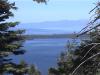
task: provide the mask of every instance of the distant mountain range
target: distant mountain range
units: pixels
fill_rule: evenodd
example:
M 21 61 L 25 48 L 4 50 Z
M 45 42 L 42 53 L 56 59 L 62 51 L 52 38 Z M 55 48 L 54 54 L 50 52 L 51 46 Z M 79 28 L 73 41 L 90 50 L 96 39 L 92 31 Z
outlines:
M 47 34 L 64 34 L 76 32 L 80 31 L 82 28 L 86 26 L 87 22 L 86 20 L 79 20 L 75 21 L 71 20 L 73 21 L 69 20 L 71 21 L 67 20 L 63 20 L 61 21 L 47 22 L 33 23 L 22 23 L 16 26 L 16 29 L 25 29 L 26 30 L 25 34 L 27 35 L 36 34 L 44 34 L 42 35 Z

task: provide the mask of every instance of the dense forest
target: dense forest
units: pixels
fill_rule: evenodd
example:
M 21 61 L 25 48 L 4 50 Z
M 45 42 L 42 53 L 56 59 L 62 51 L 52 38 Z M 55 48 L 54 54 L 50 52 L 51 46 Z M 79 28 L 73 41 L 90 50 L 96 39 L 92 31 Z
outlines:
M 100 2 L 97 2 L 95 6 L 90 12 L 91 14 L 92 12 L 94 13 L 93 18 L 87 25 L 86 27 L 82 29 L 82 31 L 78 33 L 76 38 L 77 38 L 84 35 L 88 34 L 88 38 L 90 39 L 83 40 L 79 43 L 81 44 L 71 43 L 71 44 L 69 43 L 67 47 L 67 51 L 61 54 L 58 60 L 57 67 L 53 67 L 49 68 L 48 73 L 48 75 L 100 75 L 100 50 L 99 52 L 100 44 L 100 27 L 99 29 L 100 23 L 99 24 L 100 14 Z M 19 24 L 19 22 L 6 22 L 7 19 L 9 19 L 9 17 L 13 17 L 14 15 L 11 10 L 17 10 L 17 6 L 16 8 L 15 3 L 10 3 L 9 0 L 0 0 L 0 75 L 5 75 L 9 74 L 18 75 L 41 75 L 40 71 L 37 70 L 34 65 L 30 65 L 26 63 L 22 60 L 17 64 L 14 62 L 11 61 L 14 59 L 10 59 L 9 56 L 14 55 L 23 55 L 25 52 L 26 51 L 21 49 L 23 42 L 24 44 L 25 39 L 23 35 L 21 34 L 25 31 L 23 30 L 10 30 L 10 28 L 12 28 Z M 44 0 L 32 0 L 35 1 L 38 3 L 42 3 L 40 2 L 48 3 Z M 38 36 L 35 35 L 31 36 L 36 38 L 39 37 L 43 37 L 47 38 L 48 36 Z M 61 37 L 65 37 L 65 35 L 60 35 Z M 56 37 L 59 37 L 59 35 L 56 35 Z M 53 37 L 56 38 L 53 36 L 49 36 L 49 37 Z M 71 37 L 72 37 L 72 35 L 68 36 Z
M 75 33 L 71 34 L 52 34 L 46 35 L 48 34 L 42 35 L 44 34 L 39 35 L 41 34 L 28 35 L 23 35 L 23 36 L 26 40 L 29 39 L 27 40 L 31 40 L 34 39 L 32 40 L 37 39 L 48 39 L 52 38 L 50 39 L 54 38 L 52 39 L 56 38 L 54 39 L 59 38 L 69 38 L 73 39 L 77 37 L 78 34 L 73 34 Z M 84 34 L 86 35 L 83 35 L 77 38 L 84 39 L 89 39 L 89 35 L 88 34 Z

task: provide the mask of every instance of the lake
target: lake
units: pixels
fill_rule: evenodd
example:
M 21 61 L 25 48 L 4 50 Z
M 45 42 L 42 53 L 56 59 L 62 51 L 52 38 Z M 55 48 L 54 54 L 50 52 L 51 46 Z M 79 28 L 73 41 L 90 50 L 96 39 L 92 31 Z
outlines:
M 63 38 L 60 38 L 56 39 L 38 39 L 30 40 L 26 40 L 23 45 L 23 49 L 27 50 L 26 51 L 26 53 L 24 55 L 14 56 L 14 60 L 15 62 L 19 62 L 19 60 L 24 60 L 29 64 L 35 64 L 37 68 L 41 71 L 42 75 L 47 75 L 48 69 L 48 68 L 52 67 L 56 67 L 57 63 L 57 59 L 59 56 L 61 52 L 66 50 L 66 45 L 68 40 L 72 40 L 73 39 Z

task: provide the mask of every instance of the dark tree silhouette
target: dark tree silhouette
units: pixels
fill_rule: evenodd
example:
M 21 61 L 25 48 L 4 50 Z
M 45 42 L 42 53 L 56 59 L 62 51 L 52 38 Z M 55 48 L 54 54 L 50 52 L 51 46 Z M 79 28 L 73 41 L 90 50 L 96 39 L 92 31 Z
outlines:
M 16 10 L 17 8 L 16 6 L 15 8 L 15 3 L 11 3 L 7 1 L 9 0 L 0 0 L 0 75 L 4 75 L 6 73 L 10 73 L 14 75 L 25 75 L 23 74 L 28 73 L 28 71 L 29 67 L 23 62 L 22 62 L 18 64 L 17 64 L 11 61 L 13 60 L 8 57 L 11 55 L 15 55 L 24 54 L 25 50 L 23 50 L 19 47 L 22 47 L 22 41 L 24 41 L 24 38 L 21 34 L 25 31 L 23 30 L 15 30 L 12 28 L 19 24 L 19 22 L 6 22 L 7 19 L 9 19 L 9 17 L 13 17 L 14 15 L 11 10 Z
M 35 1 L 38 3 L 46 3 L 48 1 L 46 0 L 32 0 Z

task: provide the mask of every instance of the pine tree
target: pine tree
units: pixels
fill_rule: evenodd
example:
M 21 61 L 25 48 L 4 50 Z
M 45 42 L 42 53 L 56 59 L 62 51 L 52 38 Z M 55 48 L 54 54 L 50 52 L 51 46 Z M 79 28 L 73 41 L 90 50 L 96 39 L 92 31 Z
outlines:
M 11 3 L 7 0 L 0 0 L 0 75 L 4 75 L 6 72 L 6 74 L 10 73 L 8 74 L 19 75 L 23 75 L 25 74 L 30 75 L 29 72 L 31 72 L 31 75 L 40 75 L 40 72 L 34 67 L 35 72 L 34 72 L 32 67 L 34 66 L 30 66 L 23 61 L 22 61 L 18 64 L 17 64 L 11 61 L 13 60 L 8 57 L 12 55 L 18 55 L 26 53 L 24 52 L 26 51 L 21 49 L 23 41 L 24 41 L 24 39 L 23 35 L 20 35 L 25 31 L 23 30 L 16 30 L 12 29 L 17 25 L 20 23 L 18 22 L 6 22 L 7 18 L 8 20 L 9 18 L 14 16 L 14 15 L 11 10 L 16 10 L 17 8 L 15 5 L 15 3 Z
M 0 75 L 2 75 L 4 73 L 12 73 L 12 74 L 16 72 L 16 74 L 13 75 L 21 75 L 23 74 L 18 73 L 20 74 L 17 74 L 17 73 L 18 70 L 16 69 L 20 68 L 20 69 L 24 67 L 23 65 L 21 68 L 21 64 L 16 64 L 10 60 L 13 60 L 8 57 L 11 55 L 15 55 L 24 54 L 25 51 L 20 49 L 22 42 L 21 44 L 21 40 L 24 40 L 22 35 L 21 35 L 23 32 L 23 30 L 14 30 L 10 29 L 12 28 L 19 24 L 19 22 L 6 22 L 7 19 L 9 19 L 9 17 L 13 17 L 14 16 L 11 10 L 16 10 L 17 8 L 16 6 L 15 8 L 15 3 L 11 3 L 7 1 L 9 0 L 0 0 Z

